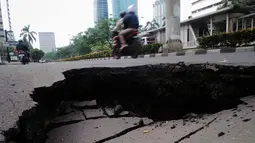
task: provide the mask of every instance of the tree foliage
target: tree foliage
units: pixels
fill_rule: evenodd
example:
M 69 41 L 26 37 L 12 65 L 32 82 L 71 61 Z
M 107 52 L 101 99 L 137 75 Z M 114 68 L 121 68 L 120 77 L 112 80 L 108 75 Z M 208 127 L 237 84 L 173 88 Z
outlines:
M 95 46 L 108 44 L 110 48 L 112 44 L 112 39 L 110 31 L 116 24 L 117 23 L 117 19 L 104 19 L 102 20 L 96 24 L 94 28 L 89 28 L 85 33 L 88 39 L 88 43 L 91 47 Z
M 26 45 L 30 48 L 32 48 L 33 41 L 34 43 L 36 40 L 35 35 L 36 35 L 38 34 L 34 31 L 31 31 L 30 26 L 31 25 L 26 25 L 28 26 L 24 26 L 24 27 L 21 31 L 20 38 L 21 36 L 23 40 Z
M 91 52 L 98 52 L 107 50 L 111 49 L 112 42 L 111 29 L 116 25 L 117 21 L 117 19 L 104 19 L 97 23 L 96 23 L 94 27 L 89 28 L 85 31 L 79 33 L 71 38 L 70 44 L 66 46 L 58 48 L 58 51 L 54 53 L 56 54 L 51 53 L 47 53 L 44 57 L 45 59 L 54 60 L 59 59 L 70 58 L 74 56 L 78 56 L 87 54 Z
M 218 8 L 220 9 L 232 6 L 237 11 L 245 13 L 250 13 L 255 12 L 255 0 L 222 0 L 222 5 Z
M 42 50 L 35 48 L 36 49 L 32 49 L 31 53 L 31 57 L 34 62 L 39 62 L 40 59 L 44 56 L 44 52 Z
M 145 31 L 152 30 L 160 27 L 160 26 L 154 18 L 152 21 L 149 21 L 147 22 L 145 28 L 144 26 Z
M 46 53 L 43 58 L 43 59 L 50 60 L 57 60 L 56 52 L 48 52 L 50 53 Z
M 164 16 L 162 19 L 162 25 L 159 24 L 156 20 L 156 19 L 151 20 L 153 21 L 148 21 L 144 27 L 141 25 L 139 27 L 139 32 L 143 32 L 155 29 L 162 27 L 164 27 L 166 24 L 166 19 Z

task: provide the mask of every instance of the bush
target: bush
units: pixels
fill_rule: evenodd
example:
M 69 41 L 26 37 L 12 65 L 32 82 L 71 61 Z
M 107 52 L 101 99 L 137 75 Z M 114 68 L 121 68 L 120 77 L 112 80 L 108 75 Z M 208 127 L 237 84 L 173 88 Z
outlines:
M 91 59 L 98 58 L 111 57 L 112 55 L 112 51 L 110 50 L 107 50 L 103 51 L 94 53 L 90 53 L 85 55 L 77 56 L 69 58 L 57 60 L 58 62 L 65 61 L 74 61 L 86 59 Z M 159 48 L 163 45 L 159 43 L 152 43 L 154 44 L 143 45 L 142 48 L 142 53 L 140 54 L 147 54 L 158 53 Z
M 77 56 L 69 58 L 58 60 L 59 62 L 62 61 L 74 61 L 86 59 L 102 58 L 106 57 L 110 57 L 112 53 L 112 51 L 108 50 L 104 51 L 94 53 L 90 53 L 85 55 Z
M 158 53 L 159 48 L 163 45 L 159 43 L 152 43 L 154 44 L 143 45 L 142 48 L 142 54 L 147 54 Z
M 203 37 L 198 39 L 199 47 L 205 49 L 211 49 L 225 47 L 229 47 L 233 48 L 239 46 L 239 47 L 249 45 L 253 42 L 255 41 L 255 28 L 248 28 L 250 29 L 241 30 L 241 31 L 225 33 L 221 33 L 210 36 Z

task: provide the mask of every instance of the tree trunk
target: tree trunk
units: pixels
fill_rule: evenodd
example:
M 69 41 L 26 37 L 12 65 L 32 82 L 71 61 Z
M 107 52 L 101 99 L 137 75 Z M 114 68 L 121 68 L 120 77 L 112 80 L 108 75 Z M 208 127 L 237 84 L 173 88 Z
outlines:
M 30 59 L 28 60 L 32 61 L 32 47 L 30 42 L 31 42 L 29 38 L 27 39 L 29 39 L 28 42 L 28 48 L 30 49 L 29 54 L 30 52 Z
M 167 53 L 170 52 L 181 51 L 182 49 L 182 44 L 180 38 L 180 0 L 165 0 L 166 14 L 166 44 L 165 44 L 163 52 Z

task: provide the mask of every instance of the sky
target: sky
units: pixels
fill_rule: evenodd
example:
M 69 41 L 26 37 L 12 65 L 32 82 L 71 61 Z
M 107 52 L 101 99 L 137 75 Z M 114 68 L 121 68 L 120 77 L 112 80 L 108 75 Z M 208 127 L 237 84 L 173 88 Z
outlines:
M 10 9 L 11 15 L 12 29 L 15 35 L 16 40 L 20 39 L 19 35 L 21 30 L 24 26 L 29 24 L 32 30 L 38 32 L 54 32 L 55 34 L 56 46 L 59 47 L 64 46 L 69 44 L 70 38 L 80 32 L 85 31 L 88 27 L 93 27 L 94 23 L 93 8 L 93 0 L 9 0 Z M 140 17 L 144 17 L 139 21 L 143 26 L 147 21 L 151 21 L 153 18 L 153 2 L 156 0 L 138 0 L 138 12 Z M 4 28 L 9 29 L 6 4 L 6 0 L 2 0 L 1 4 L 3 19 Z M 188 7 L 186 0 L 181 0 L 181 20 L 186 19 L 188 15 L 186 11 Z M 37 37 L 37 41 L 32 45 L 36 48 L 39 48 L 39 38 Z M 111 14 L 111 0 L 108 0 L 109 14 Z

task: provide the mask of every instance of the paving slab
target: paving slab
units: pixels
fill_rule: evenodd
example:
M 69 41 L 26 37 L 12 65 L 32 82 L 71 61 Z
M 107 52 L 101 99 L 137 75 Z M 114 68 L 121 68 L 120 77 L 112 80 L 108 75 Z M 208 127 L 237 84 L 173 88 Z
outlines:
M 242 99 L 249 104 L 245 105 L 239 105 L 237 109 L 232 109 L 223 111 L 215 114 L 209 115 L 205 115 L 200 118 L 196 118 L 193 120 L 177 120 L 167 121 L 161 122 L 132 131 L 124 135 L 111 140 L 107 141 L 107 143 L 138 143 L 144 142 L 149 143 L 164 143 L 175 142 L 192 132 L 204 126 L 204 128 L 187 138 L 179 142 L 186 143 L 238 143 L 242 142 L 249 143 L 254 143 L 255 139 L 254 135 L 255 133 L 255 97 L 252 96 Z M 121 118 L 115 119 L 103 118 L 105 119 L 90 120 L 62 127 L 55 129 L 48 133 L 49 137 L 46 143 L 55 143 L 59 142 L 66 143 L 92 143 L 101 139 L 111 136 L 124 130 L 131 127 L 135 126 L 139 122 L 140 118 Z M 151 120 L 147 119 L 142 119 L 146 124 L 152 122 Z M 205 125 L 212 121 L 214 121 L 207 126 Z M 222 136 L 219 136 L 221 132 Z
M 74 124 L 61 127 L 53 130 L 48 134 L 49 138 L 46 142 L 47 143 L 92 143 L 100 139 L 110 136 L 119 132 L 126 128 L 132 127 L 136 125 L 133 124 L 139 123 L 140 118 L 121 118 L 115 119 L 103 118 L 105 119 L 89 120 Z
M 85 120 L 85 118 L 82 112 L 83 111 L 75 110 L 74 111 L 66 115 L 60 116 L 52 120 L 52 122 L 57 122 L 55 123 L 60 122 L 66 122 L 74 120 Z
M 129 133 L 123 136 L 124 137 L 117 138 L 106 143 L 139 143 L 143 142 L 150 143 L 166 143 L 173 142 L 173 143 L 177 141 L 182 137 L 195 130 L 196 130 L 212 120 L 217 117 L 217 119 L 211 124 L 195 134 L 189 138 L 187 138 L 180 143 L 242 143 L 254 143 L 255 139 L 254 134 L 255 136 L 255 114 L 253 107 L 248 107 L 245 105 L 240 105 L 236 111 L 228 110 L 222 112 L 207 116 L 204 120 L 199 119 L 199 123 L 187 123 L 184 127 L 181 120 L 174 121 L 170 121 L 164 124 L 160 127 L 156 128 L 152 126 L 143 128 Z M 255 98 L 253 97 L 244 99 L 251 105 L 255 105 Z M 145 129 L 149 131 L 146 135 L 142 131 Z M 218 137 L 220 132 L 225 133 L 225 135 Z M 173 124 L 176 124 L 176 128 L 172 129 L 171 128 Z M 238 117 L 232 117 L 237 111 Z M 244 122 L 245 119 L 251 119 L 250 121 Z

